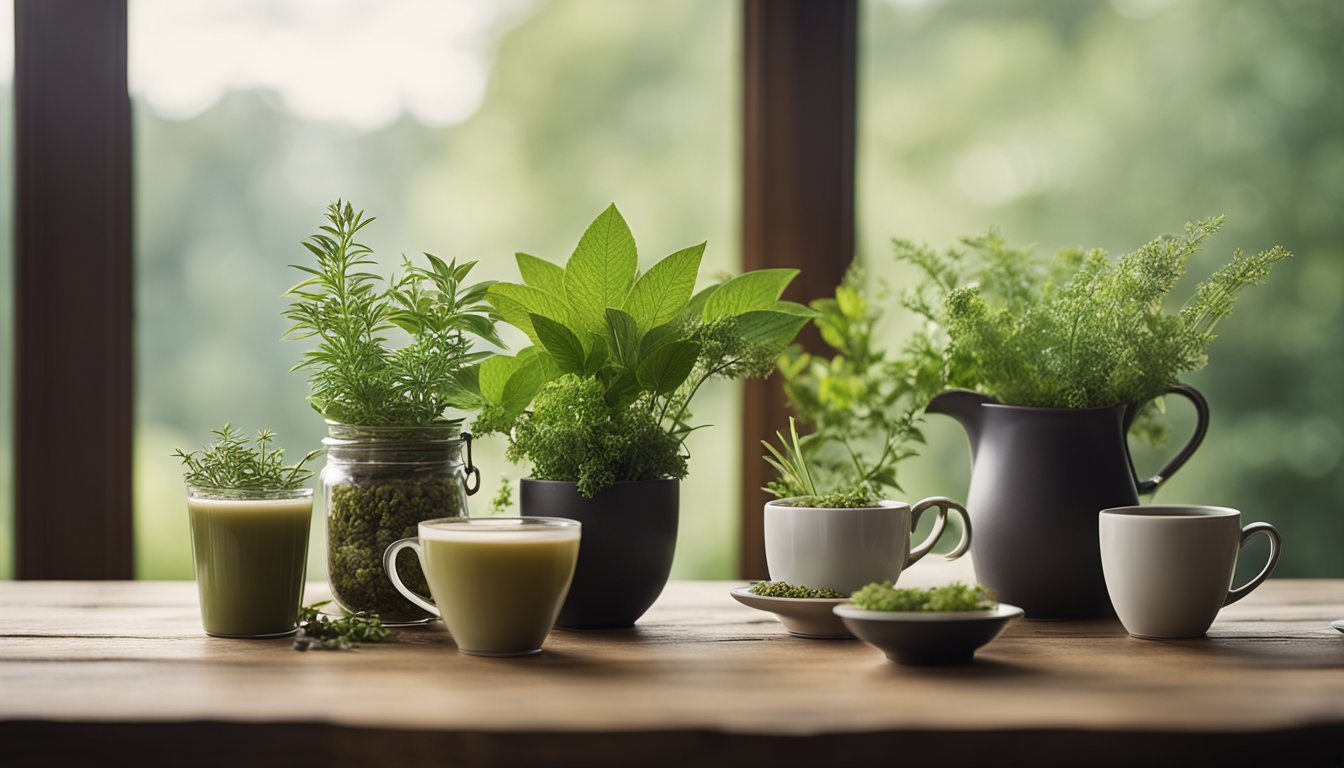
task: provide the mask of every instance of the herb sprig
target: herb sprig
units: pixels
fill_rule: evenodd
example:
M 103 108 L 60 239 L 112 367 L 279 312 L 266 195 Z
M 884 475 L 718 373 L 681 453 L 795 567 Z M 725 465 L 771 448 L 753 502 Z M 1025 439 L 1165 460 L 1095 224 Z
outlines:
M 883 314 L 879 307 L 888 290 L 855 266 L 849 270 L 833 296 L 815 300 L 809 306 L 817 313 L 813 321 L 831 354 L 810 354 L 795 345 L 777 362 L 789 403 L 801 422 L 813 430 L 800 439 L 791 421 L 791 441 L 778 432 L 779 447 L 764 444 L 771 455 L 764 457 L 779 473 L 764 489 L 779 498 L 803 496 L 810 507 L 845 508 L 869 506 L 901 489 L 896 476 L 899 463 L 915 455 L 924 438 L 919 428 L 919 414 L 928 399 L 942 389 L 941 379 L 924 371 L 922 353 L 911 349 L 887 349 L 877 343 Z
M 476 262 L 447 262 L 426 252 L 427 269 L 404 259 L 402 273 L 384 281 L 368 270 L 376 265 L 371 248 L 355 239 L 375 219 L 339 200 L 328 206 L 326 225 L 302 244 L 316 258 L 317 266 L 291 265 L 309 276 L 284 294 L 293 300 L 284 316 L 294 323 L 285 334 L 288 339 L 316 338 L 318 342 L 292 370 L 307 370 L 311 387 L 310 404 L 326 418 L 340 423 L 368 426 L 423 426 L 443 419 L 447 408 L 473 409 L 481 406 L 477 366 L 492 353 L 473 351 L 476 339 L 503 347 L 495 329 L 495 312 L 484 300 L 492 282 L 464 284 Z M 395 347 L 385 334 L 398 328 L 410 337 L 409 343 Z
M 211 432 L 217 439 L 199 451 L 185 452 L 179 448 L 174 453 L 186 468 L 183 480 L 192 487 L 225 490 L 291 490 L 299 488 L 311 478 L 313 472 L 303 466 L 320 453 L 320 448 L 309 452 L 295 464 L 286 466 L 283 461 L 284 450 L 280 448 L 268 449 L 274 439 L 274 433 L 268 429 L 258 430 L 254 445 L 250 445 L 242 433 L 227 423 Z
M 1086 408 L 1145 403 L 1162 394 L 1181 374 L 1204 368 L 1215 325 L 1231 313 L 1242 290 L 1263 282 L 1274 264 L 1292 255 L 1279 245 L 1250 256 L 1237 249 L 1231 261 L 1213 273 L 1175 313 L 1166 309 L 1167 298 L 1186 270 L 1189 259 L 1224 223 L 1221 216 L 1186 225 L 1181 235 L 1159 237 L 1129 254 L 1113 260 L 1102 250 L 1067 249 L 1047 260 L 1028 249 L 1011 247 L 996 233 L 963 240 L 964 248 L 941 252 L 896 239 L 896 256 L 922 274 L 917 287 L 903 298 L 904 305 L 924 317 L 935 330 L 917 339 L 927 365 L 950 386 L 979 390 L 1011 405 Z
M 294 650 L 350 650 L 362 643 L 385 643 L 398 641 L 397 635 L 391 630 L 383 626 L 377 614 L 362 612 L 340 617 L 335 617 L 322 613 L 321 609 L 332 601 L 327 600 L 301 607 L 298 618 L 299 630 L 294 642 Z

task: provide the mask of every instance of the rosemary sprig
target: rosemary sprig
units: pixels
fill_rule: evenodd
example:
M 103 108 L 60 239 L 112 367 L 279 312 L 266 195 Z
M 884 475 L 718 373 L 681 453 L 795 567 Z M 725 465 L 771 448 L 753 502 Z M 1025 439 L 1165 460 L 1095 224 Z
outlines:
M 211 432 L 217 439 L 199 451 L 185 452 L 179 448 L 174 453 L 186 468 L 183 480 L 192 487 L 228 490 L 291 490 L 299 488 L 311 478 L 313 472 L 303 466 L 320 453 L 320 449 L 311 451 L 295 464 L 287 466 L 283 463 L 284 450 L 280 448 L 269 449 L 275 435 L 270 429 L 260 429 L 255 439 L 255 446 L 249 445 L 243 434 L 227 423 Z

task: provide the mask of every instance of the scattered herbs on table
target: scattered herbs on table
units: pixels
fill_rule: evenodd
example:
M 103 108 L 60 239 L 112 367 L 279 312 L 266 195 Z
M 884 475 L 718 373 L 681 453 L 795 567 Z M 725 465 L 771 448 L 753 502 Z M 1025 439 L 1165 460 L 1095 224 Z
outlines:
M 945 586 L 927 589 L 913 588 L 895 588 L 892 581 L 871 583 L 856 591 L 851 598 L 853 605 L 869 610 L 895 612 L 943 612 L 989 610 L 997 605 L 990 590 L 982 585 L 972 587 L 958 581 Z
M 805 599 L 836 599 L 850 597 L 847 593 L 821 588 L 814 588 L 792 585 L 782 581 L 759 581 L 752 584 L 748 590 L 751 594 L 767 597 Z
M 321 601 L 300 608 L 298 633 L 293 644 L 294 649 L 299 651 L 314 650 L 350 650 L 361 644 L 398 642 L 398 637 L 393 631 L 383 626 L 377 614 L 362 612 L 337 618 L 320 612 L 323 606 L 328 605 L 331 601 Z

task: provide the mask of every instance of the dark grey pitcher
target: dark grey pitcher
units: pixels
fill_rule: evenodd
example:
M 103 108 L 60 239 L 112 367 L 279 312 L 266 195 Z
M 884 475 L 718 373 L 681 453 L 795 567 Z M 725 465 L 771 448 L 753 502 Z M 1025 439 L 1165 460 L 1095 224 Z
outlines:
M 1137 505 L 1139 495 L 1152 493 L 1191 457 L 1206 435 L 1209 414 L 1206 399 L 1193 388 L 1177 384 L 1166 391 L 1187 398 L 1195 405 L 1198 418 L 1194 433 L 1184 447 L 1151 479 L 1140 481 L 1136 475 L 1125 437 L 1142 404 L 1089 409 L 1046 408 L 1003 405 L 984 395 L 967 391 L 947 391 L 933 398 L 925 411 L 950 415 L 962 425 L 969 437 L 973 467 L 966 507 L 975 526 L 972 555 L 978 580 L 996 591 L 1002 601 L 1022 607 L 1029 618 L 1089 618 L 1112 614 L 1099 556 L 1098 515 L 1103 508 Z

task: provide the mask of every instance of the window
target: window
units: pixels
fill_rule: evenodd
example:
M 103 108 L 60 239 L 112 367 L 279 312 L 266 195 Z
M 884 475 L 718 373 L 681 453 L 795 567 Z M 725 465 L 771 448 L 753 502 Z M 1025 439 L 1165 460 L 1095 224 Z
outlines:
M 283 291 L 297 279 L 287 265 L 306 258 L 298 243 L 317 226 L 327 201 L 343 196 L 379 218 L 366 239 L 387 263 L 424 249 L 449 258 L 480 259 L 480 278 L 510 278 L 515 250 L 563 261 L 592 217 L 614 199 L 632 225 L 645 262 L 707 238 L 705 274 L 736 269 L 739 262 L 739 13 L 736 3 L 696 0 L 651 5 L 609 0 L 554 0 L 548 3 L 394 2 L 354 6 L 293 0 L 220 5 L 205 0 L 133 0 L 130 9 L 130 69 L 135 121 L 136 205 L 136 381 L 135 488 L 137 577 L 191 578 L 191 564 L 181 486 L 172 448 L 200 445 L 208 429 L 230 419 L 244 429 L 273 426 L 292 454 L 300 454 L 325 434 L 321 420 L 306 406 L 304 377 L 287 373 L 302 347 L 281 342 Z M 692 436 L 692 475 L 683 488 L 682 535 L 674 577 L 734 576 L 738 522 L 735 510 L 740 435 L 738 387 L 723 384 L 700 395 L 697 416 L 715 427 Z M 505 467 L 501 440 L 488 440 L 475 451 L 486 483 L 473 502 L 481 513 L 505 473 L 515 482 L 528 469 Z M 326 572 L 319 524 L 309 568 L 316 579 Z
M 892 235 L 945 247 L 961 236 L 999 227 L 1012 242 L 1034 242 L 1051 252 L 1064 245 L 1102 246 L 1118 254 L 1194 219 L 1225 212 L 1228 223 L 1191 268 L 1187 290 L 1238 247 L 1258 250 L 1280 242 L 1297 254 L 1263 287 L 1247 292 L 1237 312 L 1219 328 L 1209 368 L 1189 378 L 1212 402 L 1213 423 L 1209 440 L 1159 496 L 1165 502 L 1223 503 L 1275 524 L 1293 544 L 1277 569 L 1281 576 L 1344 576 L 1336 545 L 1344 538 L 1339 467 L 1344 445 L 1344 344 L 1339 333 L 1344 292 L 1344 233 L 1337 214 L 1344 204 L 1344 82 L 1334 75 L 1344 66 L 1344 8 L 1335 3 L 1241 3 L 1114 0 L 1109 3 L 987 3 L 917 0 L 867 0 L 862 4 L 857 206 L 859 257 L 870 270 L 899 287 L 902 277 L 888 257 Z M 967 461 L 964 438 L 948 420 L 930 419 L 926 457 L 902 469 L 910 496 L 965 493 Z M 1139 468 L 1155 469 L 1174 447 L 1136 452 Z M 1172 429 L 1178 436 L 1188 422 L 1181 410 Z

